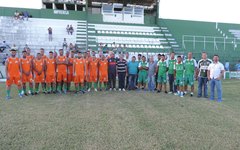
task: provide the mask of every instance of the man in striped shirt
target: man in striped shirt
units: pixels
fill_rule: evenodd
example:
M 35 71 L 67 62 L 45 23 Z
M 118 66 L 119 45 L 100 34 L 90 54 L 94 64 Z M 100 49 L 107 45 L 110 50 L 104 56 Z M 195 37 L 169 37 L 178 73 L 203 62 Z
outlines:
M 127 71 L 127 62 L 124 58 L 123 60 L 123 54 L 120 54 L 119 56 L 119 60 L 117 62 L 117 72 L 119 83 L 119 91 L 125 91 L 125 79 Z

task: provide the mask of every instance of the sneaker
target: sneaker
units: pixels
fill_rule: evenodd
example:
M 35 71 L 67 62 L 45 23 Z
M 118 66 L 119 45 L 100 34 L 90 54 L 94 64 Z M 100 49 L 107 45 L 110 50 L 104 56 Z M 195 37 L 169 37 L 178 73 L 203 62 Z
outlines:
M 112 88 L 110 88 L 109 91 L 112 91 Z
M 160 93 L 162 91 L 158 90 L 157 93 Z
M 168 94 L 167 90 L 166 92 L 165 90 L 165 94 Z
M 176 96 L 180 95 L 176 92 L 176 93 L 173 94 Z
M 123 91 L 125 91 L 124 87 L 122 90 Z
M 28 94 L 26 93 L 23 94 L 26 96 L 28 96 Z
M 119 90 L 120 91 L 121 91 L 120 87 Z
M 115 91 L 116 91 L 116 88 L 112 89 Z
M 182 93 L 180 96 L 182 99 L 184 97 Z
M 94 88 L 95 92 L 99 91 L 95 88 L 95 90 Z
M 171 90 L 169 93 L 168 91 L 168 94 L 172 94 Z
M 222 99 L 218 99 L 217 102 L 220 102 L 218 103 L 222 102 Z
M 193 93 L 191 93 L 190 96 L 193 97 Z

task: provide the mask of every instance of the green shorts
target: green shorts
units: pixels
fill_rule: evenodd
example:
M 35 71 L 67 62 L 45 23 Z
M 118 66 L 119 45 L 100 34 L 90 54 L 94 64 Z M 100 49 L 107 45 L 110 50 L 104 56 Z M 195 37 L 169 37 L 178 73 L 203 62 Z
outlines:
M 175 85 L 179 86 L 183 86 L 184 84 L 184 82 L 183 77 L 176 77 L 175 84 Z
M 144 82 L 142 83 L 147 83 L 147 72 L 139 72 L 138 77 L 138 83 Z
M 166 75 L 167 74 L 163 75 L 158 75 L 157 82 L 161 84 L 162 83 L 166 84 L 165 83 L 167 82 Z
M 185 75 L 184 84 L 187 85 L 191 86 L 194 85 L 194 75 Z

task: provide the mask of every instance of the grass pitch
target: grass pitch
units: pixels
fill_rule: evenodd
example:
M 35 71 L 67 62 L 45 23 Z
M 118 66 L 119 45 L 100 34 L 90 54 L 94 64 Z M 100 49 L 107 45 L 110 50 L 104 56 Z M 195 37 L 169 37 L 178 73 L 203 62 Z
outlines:
M 227 80 L 223 82 L 223 103 L 218 103 L 202 98 L 191 97 L 188 95 L 184 98 L 180 98 L 173 95 L 167 95 L 163 93 L 158 94 L 156 93 L 128 91 L 124 92 L 93 92 L 82 95 L 77 95 L 72 94 L 64 95 L 47 95 L 29 96 L 19 100 L 15 89 L 12 93 L 13 99 L 9 101 L 5 101 L 5 89 L 4 84 L 0 84 L 0 148 L 1 150 L 24 149 L 61 149 L 65 150 L 69 149 L 104 150 L 127 149 L 145 150 L 160 149 L 211 149 L 222 150 L 240 149 L 240 96 L 239 92 L 240 80 Z

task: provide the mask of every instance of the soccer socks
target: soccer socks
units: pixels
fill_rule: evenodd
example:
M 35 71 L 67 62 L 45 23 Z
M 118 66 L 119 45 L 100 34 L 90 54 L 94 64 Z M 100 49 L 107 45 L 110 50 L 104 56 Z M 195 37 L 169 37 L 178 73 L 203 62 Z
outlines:
M 97 89 L 97 82 L 92 83 L 94 84 L 94 88 Z
M 31 95 L 33 92 L 33 88 L 31 86 L 30 89 Z
M 10 91 L 12 90 L 9 89 L 5 92 L 7 92 L 7 97 L 10 97 Z

